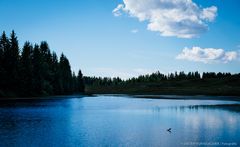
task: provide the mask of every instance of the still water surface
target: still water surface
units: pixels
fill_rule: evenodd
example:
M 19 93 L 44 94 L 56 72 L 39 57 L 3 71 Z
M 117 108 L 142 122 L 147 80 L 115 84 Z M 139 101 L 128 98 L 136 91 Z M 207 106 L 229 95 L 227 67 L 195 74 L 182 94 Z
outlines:
M 197 144 L 202 144 L 229 145 L 240 146 L 240 103 L 235 101 L 201 100 L 171 100 L 132 98 L 125 96 L 99 96 L 95 97 L 73 97 L 64 99 L 24 100 L 0 101 L 0 146 L 32 146 L 36 147 L 41 146 L 47 147 L 48 146 L 102 146 L 175 146 L 193 146 Z M 165 131 L 169 128 L 173 128 L 171 132 Z

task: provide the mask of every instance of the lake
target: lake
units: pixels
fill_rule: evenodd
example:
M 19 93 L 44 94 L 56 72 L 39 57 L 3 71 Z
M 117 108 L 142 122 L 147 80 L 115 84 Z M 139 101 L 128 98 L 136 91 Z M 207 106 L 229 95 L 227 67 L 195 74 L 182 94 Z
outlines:
M 179 100 L 132 98 L 127 96 L 99 95 L 95 97 L 85 97 L 73 96 L 64 98 L 33 100 L 17 100 L 1 101 L 0 108 L 0 147 L 13 146 L 32 146 L 36 147 L 41 146 L 45 147 L 56 146 L 58 147 L 63 146 L 71 147 L 78 146 L 139 146 L 145 147 L 150 146 L 171 146 L 175 147 L 180 146 L 215 145 L 213 146 L 240 146 L 240 102 L 234 101 L 206 100 Z M 171 131 L 166 130 L 171 127 Z

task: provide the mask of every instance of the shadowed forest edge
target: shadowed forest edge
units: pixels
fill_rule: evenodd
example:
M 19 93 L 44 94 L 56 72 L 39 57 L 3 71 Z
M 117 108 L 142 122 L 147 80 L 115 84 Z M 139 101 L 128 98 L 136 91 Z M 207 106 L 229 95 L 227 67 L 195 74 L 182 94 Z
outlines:
M 171 73 L 167 75 L 158 72 L 147 75 L 143 75 L 125 80 L 118 77 L 114 78 L 103 77 L 95 77 L 83 76 L 83 75 L 80 69 L 76 75 L 72 70 L 69 61 L 65 55 L 61 54 L 59 59 L 56 54 L 57 53 L 51 51 L 46 41 L 41 42 L 40 45 L 36 44 L 32 44 L 29 42 L 25 42 L 21 50 L 19 46 L 17 36 L 13 30 L 9 38 L 8 38 L 4 31 L 0 38 L 0 97 L 28 97 L 37 96 L 62 95 L 78 93 L 97 94 L 145 94 L 190 95 L 217 95 L 240 96 L 240 74 L 205 72 L 201 74 L 198 72 L 188 72 L 190 73 L 179 72 Z

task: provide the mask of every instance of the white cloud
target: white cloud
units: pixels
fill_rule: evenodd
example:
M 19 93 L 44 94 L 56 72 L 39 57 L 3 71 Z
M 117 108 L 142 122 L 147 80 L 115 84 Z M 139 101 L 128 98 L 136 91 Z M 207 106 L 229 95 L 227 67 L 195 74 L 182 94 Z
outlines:
M 116 16 L 121 16 L 123 14 L 119 11 L 124 8 L 124 5 L 123 4 L 119 4 L 112 12 L 114 15 L 114 16 L 118 17 Z
M 130 30 L 132 31 L 130 32 L 135 34 L 139 32 L 139 30 L 138 29 L 137 29 Z
M 119 4 L 113 11 L 114 16 L 120 16 L 124 12 L 128 14 L 132 17 L 136 17 L 140 21 L 147 21 L 148 23 L 147 30 L 159 32 L 163 36 L 175 36 L 181 38 L 191 38 L 196 37 L 200 34 L 208 30 L 208 26 L 207 23 L 214 21 L 217 14 L 217 7 L 213 6 L 205 8 L 201 8 L 195 3 L 190 0 L 123 0 L 123 4 Z
M 202 12 L 201 17 L 203 19 L 205 19 L 209 21 L 214 21 L 215 17 L 216 17 L 217 7 L 213 6 L 212 6 L 208 8 L 204 8 Z
M 238 59 L 239 55 L 240 55 L 239 52 L 235 51 L 224 51 L 223 49 L 205 48 L 196 47 L 190 48 L 192 49 L 185 47 L 182 51 L 176 58 L 177 59 L 193 61 L 197 62 L 210 63 L 217 63 L 221 62 L 223 63 L 227 63 L 234 60 Z

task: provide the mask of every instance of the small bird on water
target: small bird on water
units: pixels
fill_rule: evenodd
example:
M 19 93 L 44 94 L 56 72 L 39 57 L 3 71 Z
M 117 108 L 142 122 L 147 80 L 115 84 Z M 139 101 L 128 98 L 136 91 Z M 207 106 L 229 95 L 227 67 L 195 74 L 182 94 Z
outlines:
M 170 128 L 166 130 L 169 132 L 171 132 L 171 128 Z

